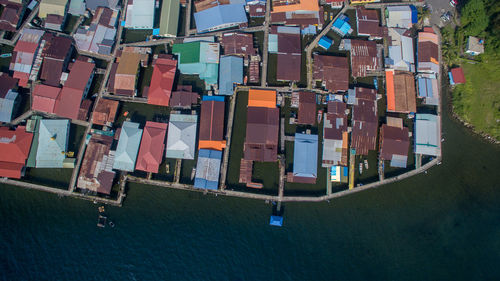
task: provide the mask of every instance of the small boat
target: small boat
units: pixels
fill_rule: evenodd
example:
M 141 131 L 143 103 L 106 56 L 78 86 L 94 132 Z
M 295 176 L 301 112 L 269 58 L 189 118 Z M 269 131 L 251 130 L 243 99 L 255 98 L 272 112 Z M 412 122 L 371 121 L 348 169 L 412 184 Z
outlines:
M 99 214 L 97 226 L 103 228 L 106 226 L 107 218 L 106 216 L 100 215 Z
M 194 167 L 193 167 L 191 175 L 191 180 L 193 180 L 195 176 L 196 172 L 196 168 Z
M 322 110 L 319 110 L 317 116 L 317 120 L 318 124 L 321 123 L 323 112 Z
M 369 169 L 369 167 L 367 159 L 364 160 L 364 165 L 366 169 Z
M 105 211 L 105 207 L 103 206 L 101 206 L 98 208 L 99 212 L 100 213 L 106 212 Z
M 362 174 L 363 170 L 363 163 L 360 162 L 359 165 L 359 173 Z
M 115 227 L 115 225 L 112 221 L 108 221 L 110 222 L 108 223 L 110 227 L 113 227 L 111 228 Z
M 170 173 L 170 166 L 168 163 L 166 166 L 166 172 L 167 174 Z

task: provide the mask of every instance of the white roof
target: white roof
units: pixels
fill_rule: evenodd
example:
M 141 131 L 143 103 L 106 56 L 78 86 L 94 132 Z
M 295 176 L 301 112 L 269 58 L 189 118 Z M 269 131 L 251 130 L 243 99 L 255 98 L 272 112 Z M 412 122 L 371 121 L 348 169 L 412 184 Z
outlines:
M 171 114 L 168 129 L 166 156 L 167 158 L 188 159 L 194 159 L 195 153 L 196 140 L 197 124 L 197 115 Z

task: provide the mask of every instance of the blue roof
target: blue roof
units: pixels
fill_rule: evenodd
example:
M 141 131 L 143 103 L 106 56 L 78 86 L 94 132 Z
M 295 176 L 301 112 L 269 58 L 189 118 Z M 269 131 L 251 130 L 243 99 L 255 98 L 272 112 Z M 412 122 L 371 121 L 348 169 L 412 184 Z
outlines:
M 270 219 L 270 225 L 275 226 L 279 226 L 280 228 L 283 224 L 283 217 L 281 216 L 271 216 Z
M 142 129 L 139 129 L 139 123 L 124 121 L 120 134 L 118 145 L 116 151 L 113 165 L 113 169 L 131 172 L 135 171 L 135 166 L 140 144 L 143 131 Z
M 202 97 L 202 101 L 219 101 L 224 102 L 224 97 L 222 96 L 209 96 L 205 95 Z
M 231 27 L 226 25 L 239 25 L 240 23 L 244 23 L 248 22 L 245 10 L 243 5 L 239 4 L 230 4 L 226 5 L 221 5 L 217 6 L 195 13 L 194 16 L 198 33 L 205 32 L 222 28 Z
M 324 48 L 325 49 L 329 49 L 333 42 L 331 39 L 326 36 L 325 36 L 321 37 L 321 38 L 318 43 L 320 47 Z
M 67 151 L 69 135 L 69 127 L 70 125 L 69 120 L 65 119 L 51 120 L 53 119 L 42 119 L 39 124 L 38 148 L 36 158 L 36 168 L 63 168 L 63 162 L 66 156 L 63 152 Z
M 243 84 L 243 58 L 235 56 L 222 56 L 220 60 L 219 77 L 219 95 L 233 95 L 233 89 L 234 83 Z
M 435 96 L 433 94 L 432 82 L 431 79 L 425 78 L 418 78 L 418 91 L 419 97 L 431 97 Z
M 412 23 L 414 24 L 418 22 L 418 12 L 417 8 L 413 5 L 410 5 L 411 12 L 412 18 Z
M 10 122 L 12 119 L 16 102 L 18 99 L 18 93 L 14 91 L 8 91 L 4 98 L 0 98 L 0 122 Z
M 349 23 L 349 17 L 344 14 L 342 14 L 337 18 L 333 24 L 332 29 L 338 33 L 343 36 L 347 34 L 349 34 L 353 31 Z
M 317 176 L 318 136 L 319 135 L 313 135 L 297 133 L 295 135 L 294 151 L 293 168 L 293 175 L 299 177 L 307 177 L 316 178 Z
M 214 190 L 218 189 L 220 170 L 222 155 L 222 151 L 213 150 L 205 149 L 200 149 L 198 155 L 198 159 L 195 178 L 194 187 Z

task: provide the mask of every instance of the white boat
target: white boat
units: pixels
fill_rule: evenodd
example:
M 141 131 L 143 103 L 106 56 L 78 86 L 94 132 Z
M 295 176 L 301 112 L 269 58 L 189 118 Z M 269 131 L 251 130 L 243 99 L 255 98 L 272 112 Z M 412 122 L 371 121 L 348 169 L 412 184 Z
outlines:
M 363 170 L 363 164 L 361 161 L 359 164 L 359 173 L 362 174 Z
M 367 159 L 364 160 L 364 165 L 366 169 L 369 169 L 369 167 Z

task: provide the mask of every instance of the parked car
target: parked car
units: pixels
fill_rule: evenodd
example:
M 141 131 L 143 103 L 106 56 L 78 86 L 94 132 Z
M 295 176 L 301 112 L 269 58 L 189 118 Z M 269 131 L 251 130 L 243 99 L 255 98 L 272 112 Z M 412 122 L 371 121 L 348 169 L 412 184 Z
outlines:
M 456 7 L 458 4 L 458 0 L 450 0 L 450 2 L 449 2 L 452 7 Z
M 449 11 L 445 13 L 441 16 L 441 20 L 444 22 L 448 22 L 451 18 L 451 16 L 452 16 L 450 12 Z

